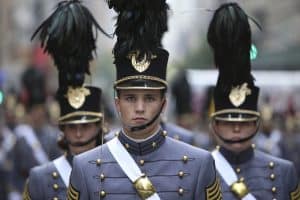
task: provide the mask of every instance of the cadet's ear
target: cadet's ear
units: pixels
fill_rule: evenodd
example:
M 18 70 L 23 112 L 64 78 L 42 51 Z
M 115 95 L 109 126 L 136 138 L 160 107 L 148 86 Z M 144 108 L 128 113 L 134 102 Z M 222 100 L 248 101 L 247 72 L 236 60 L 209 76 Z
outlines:
M 115 99 L 115 106 L 118 113 L 120 113 L 120 100 L 116 95 L 114 101 Z
M 162 109 L 162 113 L 164 113 L 166 109 L 167 105 L 167 98 L 165 96 L 163 99 L 163 104 L 164 104 Z
M 209 129 L 213 131 L 214 134 L 217 127 L 217 125 L 216 120 L 212 119 L 211 118 L 209 125 Z

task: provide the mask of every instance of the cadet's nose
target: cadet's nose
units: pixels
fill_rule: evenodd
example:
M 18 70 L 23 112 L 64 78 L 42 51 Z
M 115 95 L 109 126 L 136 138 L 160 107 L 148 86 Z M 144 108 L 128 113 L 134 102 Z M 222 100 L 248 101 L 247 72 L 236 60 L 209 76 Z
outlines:
M 233 127 L 234 132 L 240 132 L 240 123 L 235 123 L 234 122 Z
M 137 113 L 138 112 L 144 112 L 144 102 L 142 100 L 138 100 L 136 103 L 135 108 Z
M 80 126 L 77 126 L 76 129 L 76 135 L 77 137 L 81 137 L 81 130 Z

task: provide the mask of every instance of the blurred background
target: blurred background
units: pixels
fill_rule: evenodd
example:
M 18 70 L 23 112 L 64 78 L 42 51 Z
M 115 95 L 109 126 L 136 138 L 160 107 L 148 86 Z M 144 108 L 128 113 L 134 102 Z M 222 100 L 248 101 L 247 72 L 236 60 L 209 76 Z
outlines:
M 291 160 L 296 164 L 299 175 L 300 173 L 300 48 L 300 0 L 239 0 L 238 2 L 245 11 L 261 25 L 262 31 L 251 21 L 253 44 L 257 50 L 257 56 L 252 62 L 253 73 L 256 79 L 256 83 L 261 89 L 259 106 L 262 113 L 262 123 L 256 142 L 258 147 L 274 155 Z M 164 115 L 164 120 L 174 123 L 190 130 L 194 135 L 194 145 L 209 149 L 213 148 L 214 144 L 209 133 L 208 122 L 208 117 L 211 111 L 211 98 L 213 86 L 216 82 L 217 73 L 214 67 L 211 53 L 206 40 L 206 31 L 214 10 L 222 3 L 229 2 L 224 0 L 168 0 L 171 9 L 169 15 L 169 31 L 165 34 L 163 42 L 164 46 L 170 53 L 168 70 L 169 90 L 169 103 L 167 111 Z M 11 169 L 14 164 L 15 154 L 10 155 L 14 146 L 14 142 L 7 146 L 2 145 L 7 131 L 17 139 L 18 137 L 14 132 L 15 126 L 25 121 L 27 115 L 28 93 L 24 86 L 23 75 L 28 68 L 38 69 L 43 75 L 44 93 L 46 109 L 45 114 L 47 124 L 55 129 L 59 110 L 53 96 L 57 88 L 57 72 L 50 57 L 44 54 L 40 48 L 37 40 L 31 41 L 31 37 L 34 31 L 46 17 L 50 15 L 58 1 L 54 0 L 0 0 L 0 88 L 1 118 L 0 149 L 0 165 L 4 174 Z M 106 123 L 108 129 L 118 126 L 113 103 L 113 83 L 115 79 L 112 51 L 115 39 L 108 39 L 99 33 L 97 56 L 92 65 L 92 77 L 87 77 L 87 83 L 101 87 L 103 91 L 103 104 L 105 105 Z M 108 8 L 104 0 L 83 0 L 84 4 L 89 8 L 101 26 L 109 33 L 113 33 L 115 13 Z M 10 185 L 5 189 L 0 183 L 0 189 L 13 191 L 14 187 Z

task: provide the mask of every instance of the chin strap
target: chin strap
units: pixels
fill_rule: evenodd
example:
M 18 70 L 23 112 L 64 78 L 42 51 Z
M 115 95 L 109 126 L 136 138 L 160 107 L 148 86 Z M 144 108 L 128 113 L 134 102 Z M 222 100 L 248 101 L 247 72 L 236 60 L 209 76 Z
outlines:
M 258 123 L 256 129 L 253 134 L 245 138 L 243 138 L 239 140 L 230 140 L 223 137 L 215 130 L 214 126 L 212 126 L 214 132 L 220 140 L 221 139 L 224 143 L 233 144 L 238 143 L 242 143 L 247 141 L 253 138 L 256 134 L 260 125 L 260 120 L 258 120 L 257 123 Z
M 162 104 L 158 113 L 154 116 L 152 120 L 151 120 L 145 124 L 138 126 L 129 126 L 131 132 L 134 132 L 145 129 L 156 121 L 159 117 L 164 107 L 166 100 L 164 100 Z

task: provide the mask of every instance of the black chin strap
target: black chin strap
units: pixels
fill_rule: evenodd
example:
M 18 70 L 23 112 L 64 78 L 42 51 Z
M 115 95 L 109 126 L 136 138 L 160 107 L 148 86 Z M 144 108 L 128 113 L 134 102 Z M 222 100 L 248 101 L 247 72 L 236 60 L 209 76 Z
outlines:
M 129 126 L 131 132 L 134 132 L 145 129 L 156 121 L 160 115 L 164 107 L 166 100 L 164 100 L 162 104 L 158 113 L 154 116 L 152 120 L 151 120 L 145 124 L 138 126 Z
M 260 124 L 260 120 L 256 123 L 258 123 L 257 126 L 257 127 L 254 133 L 251 135 L 247 137 L 243 138 L 239 140 L 230 140 L 223 137 L 215 130 L 214 126 L 212 126 L 214 132 L 220 140 L 221 139 L 224 143 L 233 144 L 238 143 L 242 143 L 247 141 L 253 138 L 256 134 L 258 130 Z M 215 123 L 214 121 L 213 123 Z
M 227 139 L 226 139 L 220 135 L 220 134 L 215 131 L 215 132 L 218 137 L 219 138 L 225 143 L 231 144 L 238 143 L 242 143 L 247 141 L 253 138 L 256 134 L 256 133 L 253 134 L 245 138 L 238 140 L 233 140 L 235 141 Z

